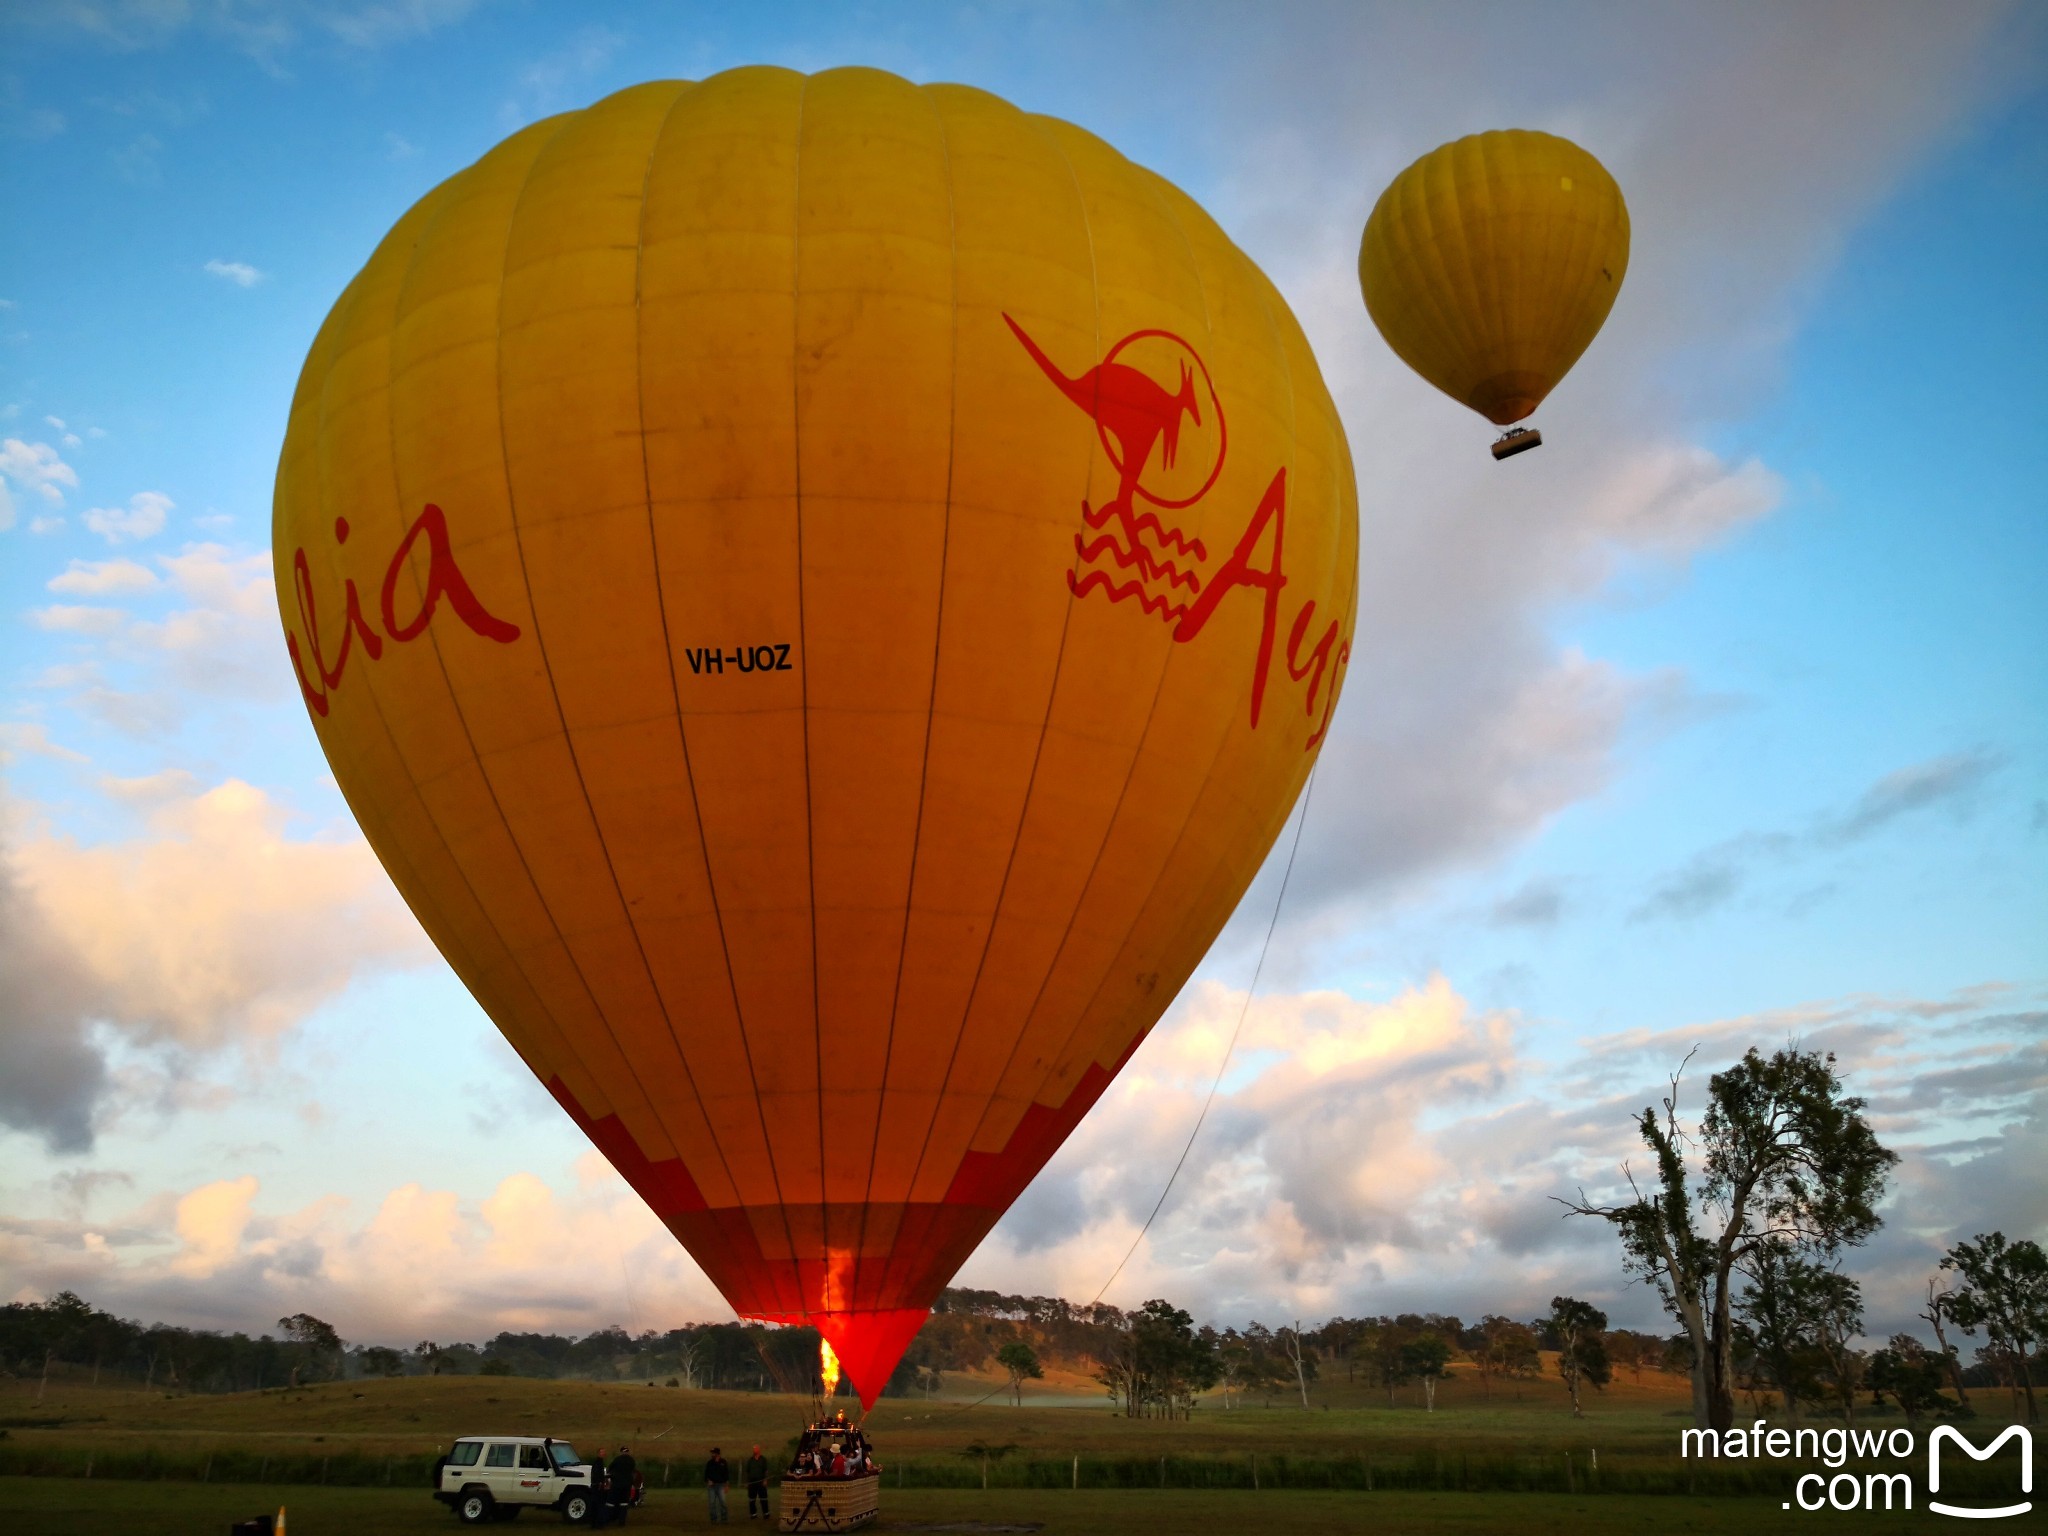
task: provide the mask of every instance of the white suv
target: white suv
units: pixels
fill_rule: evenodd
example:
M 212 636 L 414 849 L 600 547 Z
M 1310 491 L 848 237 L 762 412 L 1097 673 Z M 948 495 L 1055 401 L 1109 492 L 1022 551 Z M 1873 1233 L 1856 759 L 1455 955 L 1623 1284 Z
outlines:
M 591 1470 L 567 1443 L 546 1437 L 478 1436 L 458 1439 L 439 1469 L 433 1497 L 449 1505 L 464 1524 L 514 1520 L 524 1507 L 557 1509 L 568 1522 L 583 1523 L 592 1512 Z

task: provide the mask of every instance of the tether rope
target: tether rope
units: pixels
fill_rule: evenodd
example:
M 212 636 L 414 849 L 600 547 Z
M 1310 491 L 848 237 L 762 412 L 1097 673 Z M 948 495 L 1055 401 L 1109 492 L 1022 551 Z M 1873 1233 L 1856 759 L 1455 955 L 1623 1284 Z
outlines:
M 1224 1056 L 1198 1118 L 1155 1206 L 1120 1262 L 1098 1290 L 1090 1305 L 1097 1304 L 1130 1260 L 1162 1210 L 1202 1128 L 1228 1070 L 1263 969 L 1291 877 L 1307 817 L 1316 772 L 1320 765 L 1319 758 L 1304 787 L 1295 833 L 1258 961 Z

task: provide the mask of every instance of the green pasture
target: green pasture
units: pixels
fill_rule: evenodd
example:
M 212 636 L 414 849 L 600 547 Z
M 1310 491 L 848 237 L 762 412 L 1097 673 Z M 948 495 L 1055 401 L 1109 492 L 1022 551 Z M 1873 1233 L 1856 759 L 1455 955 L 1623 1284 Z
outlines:
M 1690 1422 L 1684 1382 L 1649 1377 L 1595 1396 L 1579 1419 L 1549 1381 L 1497 1392 L 1439 1390 L 1437 1411 L 1331 1382 L 1305 1410 L 1296 1398 L 1230 1408 L 1205 1400 L 1190 1420 L 1130 1419 L 1073 1395 L 1014 1407 L 995 1399 L 884 1400 L 867 1420 L 884 1466 L 884 1531 L 1034 1525 L 1049 1533 L 1266 1526 L 1283 1532 L 1380 1531 L 1742 1531 L 1806 1516 L 1782 1507 L 1803 1464 L 1681 1460 L 1678 1435 Z M 501 1377 L 411 1377 L 224 1395 L 187 1395 L 70 1380 L 0 1383 L 0 1529 L 13 1536 L 104 1527 L 126 1533 L 222 1530 L 228 1522 L 284 1503 L 297 1531 L 451 1531 L 455 1522 L 424 1491 L 434 1455 L 462 1434 L 550 1433 L 588 1451 L 630 1443 L 649 1482 L 651 1506 L 641 1524 L 665 1528 L 703 1524 L 699 1469 L 712 1443 L 736 1458 L 757 1442 L 776 1455 L 796 1430 L 809 1403 L 769 1395 Z M 1957 1492 L 1983 1478 L 2009 1483 L 2011 1468 L 1957 1467 Z M 1925 1511 L 1882 1514 L 1893 1529 L 1920 1530 Z M 520 1523 L 555 1525 L 552 1515 L 527 1512 Z

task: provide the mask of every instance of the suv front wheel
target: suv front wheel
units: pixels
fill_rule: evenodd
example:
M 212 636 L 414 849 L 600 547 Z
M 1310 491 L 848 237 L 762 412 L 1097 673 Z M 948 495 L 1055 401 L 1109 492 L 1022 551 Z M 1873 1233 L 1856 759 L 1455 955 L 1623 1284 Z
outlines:
M 476 1525 L 484 1523 L 491 1519 L 494 1511 L 494 1502 L 488 1492 L 482 1489 L 472 1488 L 464 1491 L 456 1503 L 455 1508 L 458 1519 L 466 1525 Z
M 565 1520 L 570 1523 L 581 1524 L 588 1520 L 590 1513 L 590 1499 L 586 1492 L 576 1491 L 566 1494 L 562 1499 L 560 1508 Z

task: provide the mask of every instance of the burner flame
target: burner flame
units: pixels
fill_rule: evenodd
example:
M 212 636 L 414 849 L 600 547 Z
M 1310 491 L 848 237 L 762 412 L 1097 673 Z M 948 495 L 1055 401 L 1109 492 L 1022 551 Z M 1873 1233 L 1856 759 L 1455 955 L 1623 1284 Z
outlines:
M 828 1398 L 834 1395 L 841 1376 L 840 1362 L 829 1343 L 821 1336 L 819 1345 L 820 1353 L 820 1375 L 823 1387 L 823 1396 Z

